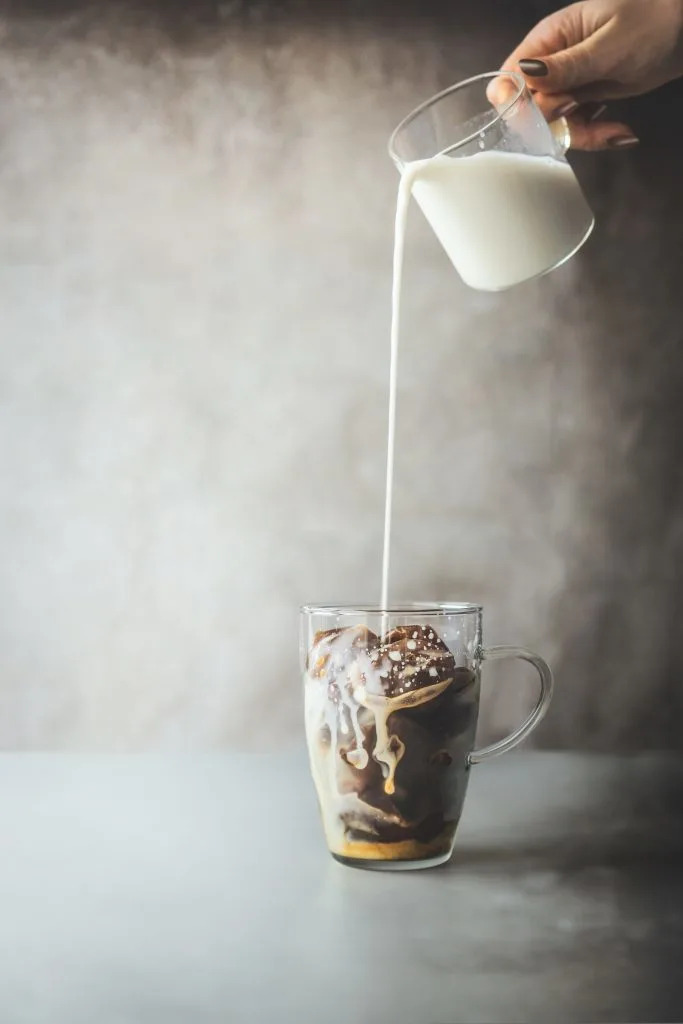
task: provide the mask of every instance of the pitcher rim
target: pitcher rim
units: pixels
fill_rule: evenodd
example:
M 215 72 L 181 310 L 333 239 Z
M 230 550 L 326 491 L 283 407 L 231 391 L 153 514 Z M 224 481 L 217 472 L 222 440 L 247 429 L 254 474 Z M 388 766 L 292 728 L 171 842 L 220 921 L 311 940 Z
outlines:
M 517 90 L 513 98 L 506 103 L 485 125 L 465 138 L 439 152 L 432 155 L 433 157 L 452 152 L 471 142 L 499 122 L 520 99 L 526 88 L 526 82 L 522 75 L 518 72 L 505 69 L 493 72 L 484 72 L 455 83 L 430 97 L 412 110 L 402 119 L 391 134 L 388 145 L 389 155 L 400 171 L 406 163 L 395 151 L 395 141 L 398 134 L 423 112 L 443 98 L 469 85 L 485 80 L 505 76 L 512 78 L 517 84 Z

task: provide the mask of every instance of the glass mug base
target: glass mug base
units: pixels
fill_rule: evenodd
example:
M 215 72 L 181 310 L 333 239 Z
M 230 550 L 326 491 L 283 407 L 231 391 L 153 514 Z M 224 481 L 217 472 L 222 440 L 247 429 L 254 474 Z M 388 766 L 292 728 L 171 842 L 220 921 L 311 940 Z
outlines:
M 471 765 L 512 748 L 524 739 L 545 714 L 551 696 L 552 677 L 548 666 L 537 656 L 520 648 L 483 648 L 481 641 L 481 607 L 468 604 L 412 605 L 396 609 L 332 607 L 302 609 L 301 651 L 303 665 L 306 732 L 310 763 L 329 852 L 341 864 L 375 870 L 405 871 L 438 866 L 450 860 L 466 793 Z M 536 707 L 517 732 L 488 748 L 474 749 L 480 694 L 480 669 L 482 661 L 514 657 L 530 662 L 540 675 L 541 693 Z
M 343 866 L 374 871 L 388 871 L 399 872 L 433 868 L 445 865 L 451 858 L 453 849 L 439 855 L 421 859 L 399 860 L 376 860 L 364 858 L 356 858 L 345 856 L 332 852 L 333 859 Z
M 336 842 L 328 840 L 329 851 L 335 860 L 347 866 L 366 868 L 376 870 L 389 870 L 398 871 L 437 866 L 450 859 L 454 847 L 457 822 L 448 822 L 434 838 L 428 841 L 421 841 L 415 838 L 384 842 L 378 837 L 366 840 L 359 839 Z

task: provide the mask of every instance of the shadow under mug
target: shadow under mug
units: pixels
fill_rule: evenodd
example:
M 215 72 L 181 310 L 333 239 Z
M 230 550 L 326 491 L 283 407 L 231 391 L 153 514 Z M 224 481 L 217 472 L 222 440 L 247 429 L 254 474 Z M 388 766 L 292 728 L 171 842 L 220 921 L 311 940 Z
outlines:
M 376 606 L 303 606 L 300 615 L 300 648 L 303 673 L 306 733 L 310 764 L 329 850 L 336 860 L 351 866 L 396 870 L 431 867 L 446 862 L 452 853 L 472 765 L 504 753 L 519 745 L 540 722 L 550 703 L 553 686 L 552 672 L 542 657 L 518 647 L 483 647 L 482 642 L 482 607 L 467 603 L 408 604 L 383 610 Z M 488 747 L 474 748 L 480 700 L 480 679 L 482 662 L 512 658 L 524 660 L 536 668 L 540 683 L 539 699 L 527 719 L 510 735 Z

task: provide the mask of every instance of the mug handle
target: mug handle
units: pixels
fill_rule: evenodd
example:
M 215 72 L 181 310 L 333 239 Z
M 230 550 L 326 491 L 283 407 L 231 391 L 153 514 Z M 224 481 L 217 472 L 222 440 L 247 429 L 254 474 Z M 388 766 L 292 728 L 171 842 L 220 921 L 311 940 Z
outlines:
M 542 720 L 548 710 L 553 690 L 553 677 L 550 667 L 541 657 L 525 649 L 511 646 L 497 646 L 481 650 L 482 662 L 515 658 L 529 663 L 537 670 L 540 680 L 540 693 L 535 707 L 525 721 L 512 733 L 498 742 L 471 752 L 468 758 L 468 764 L 475 764 L 510 751 L 524 740 Z

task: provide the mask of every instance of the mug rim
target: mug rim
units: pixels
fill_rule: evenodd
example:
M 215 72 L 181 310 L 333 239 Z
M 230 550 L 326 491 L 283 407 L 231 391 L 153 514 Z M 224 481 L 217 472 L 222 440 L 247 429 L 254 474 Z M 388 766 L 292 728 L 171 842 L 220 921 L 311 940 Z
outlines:
M 338 617 L 365 615 L 411 615 L 435 617 L 441 617 L 461 615 L 483 614 L 483 605 L 472 602 L 424 602 L 417 601 L 393 604 L 383 607 L 379 604 L 367 603 L 353 604 L 349 603 L 325 604 L 305 604 L 300 607 L 300 614 L 305 615 L 334 615 Z
M 392 160 L 400 171 L 407 162 L 397 154 L 395 143 L 398 135 L 423 112 L 449 95 L 481 81 L 501 77 L 509 77 L 515 82 L 517 87 L 514 97 L 503 105 L 484 126 L 458 142 L 433 155 L 433 157 L 450 153 L 470 143 L 479 136 L 487 132 L 502 119 L 523 96 L 526 88 L 526 81 L 520 73 L 513 70 L 501 69 L 497 71 L 484 72 L 457 82 L 433 95 L 414 108 L 400 121 L 391 134 L 388 145 L 388 151 Z

